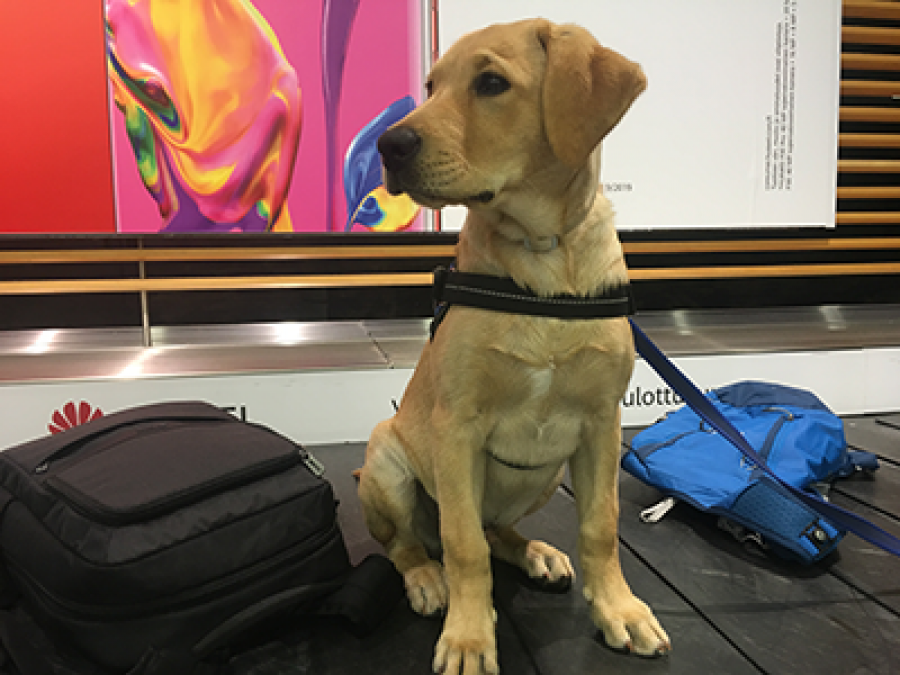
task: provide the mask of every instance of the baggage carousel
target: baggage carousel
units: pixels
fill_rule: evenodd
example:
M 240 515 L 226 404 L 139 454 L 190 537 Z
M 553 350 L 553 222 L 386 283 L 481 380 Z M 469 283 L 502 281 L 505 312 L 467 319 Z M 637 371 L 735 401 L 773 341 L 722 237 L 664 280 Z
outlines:
M 395 368 L 413 367 L 428 336 L 429 320 L 399 320 L 175 326 L 153 326 L 146 345 L 142 328 L 0 331 L 0 383 L 113 378 L 150 350 L 153 359 L 145 359 L 140 374 L 145 377 L 182 376 L 296 370 Z M 640 313 L 635 320 L 669 357 L 707 355 L 756 354 L 892 347 L 900 347 L 900 306 L 892 305 L 833 306 L 755 310 L 689 310 Z
M 781 561 L 719 529 L 715 521 L 680 503 L 658 524 L 641 523 L 638 514 L 661 496 L 625 473 L 620 480 L 621 505 L 620 544 L 624 572 L 635 593 L 652 606 L 674 642 L 671 655 L 649 660 L 617 653 L 606 647 L 590 620 L 578 580 L 568 593 L 554 594 L 535 589 L 520 572 L 502 563 L 494 563 L 494 591 L 501 672 L 514 675 L 668 674 L 900 674 L 900 560 L 849 534 L 829 558 L 808 568 Z M 150 349 L 139 378 L 178 377 L 184 382 L 196 377 L 241 373 L 255 377 L 287 370 L 358 372 L 412 368 L 428 335 L 425 321 L 153 328 L 151 347 L 142 346 L 141 330 L 28 332 L 0 334 L 0 388 L 42 386 L 62 382 L 115 378 Z M 891 349 L 900 346 L 900 307 L 876 306 L 745 312 L 673 312 L 639 316 L 639 324 L 671 356 L 758 354 L 856 349 Z M 290 622 L 230 662 L 234 675 L 322 675 L 350 673 L 428 673 L 441 622 L 416 616 L 401 599 L 373 635 L 357 638 L 338 621 L 320 618 Z M 849 445 L 878 454 L 881 469 L 836 482 L 830 499 L 900 537 L 900 413 L 887 410 L 844 417 Z M 357 437 L 306 445 L 323 464 L 340 500 L 340 519 L 351 557 L 357 562 L 380 549 L 365 529 L 351 471 L 361 465 L 365 447 Z M 548 541 L 575 556 L 577 535 L 575 508 L 570 490 L 563 486 L 544 509 L 522 522 L 523 534 Z M 625 444 L 639 429 L 626 428 Z
M 809 568 L 778 560 L 749 544 L 742 544 L 717 526 L 716 519 L 701 515 L 681 503 L 660 522 L 649 526 L 638 519 L 640 511 L 660 500 L 660 494 L 623 472 L 620 482 L 621 515 L 619 539 L 624 573 L 635 593 L 652 607 L 673 641 L 672 654 L 652 661 L 611 651 L 593 626 L 578 580 L 567 594 L 550 594 L 537 589 L 517 569 L 495 561 L 493 572 L 501 673 L 520 675 L 696 674 L 846 675 L 863 673 L 885 675 L 900 673 L 900 560 L 849 534 L 829 558 Z M 402 599 L 376 634 L 358 640 L 339 624 L 320 621 L 301 623 L 290 636 L 241 657 L 242 673 L 428 673 L 441 622 L 416 616 Z M 844 420 L 849 444 L 878 454 L 881 466 L 877 472 L 836 482 L 830 500 L 865 517 L 900 537 L 900 414 Z M 351 471 L 362 463 L 364 447 L 361 443 L 314 447 L 338 493 L 342 526 L 352 555 L 357 561 L 378 549 L 364 528 Z M 574 555 L 577 537 L 575 505 L 568 489 L 561 489 L 544 509 L 522 522 L 521 532 L 547 541 Z M 637 432 L 628 429 L 625 442 Z

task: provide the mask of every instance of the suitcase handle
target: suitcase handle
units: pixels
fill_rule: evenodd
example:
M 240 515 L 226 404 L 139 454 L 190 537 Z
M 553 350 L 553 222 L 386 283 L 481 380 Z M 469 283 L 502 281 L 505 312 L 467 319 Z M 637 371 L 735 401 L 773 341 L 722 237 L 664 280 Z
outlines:
M 191 651 L 196 660 L 206 659 L 216 650 L 226 646 L 244 631 L 271 616 L 284 612 L 295 611 L 310 601 L 324 601 L 311 612 L 320 616 L 337 617 L 343 619 L 349 631 L 359 638 L 369 634 L 382 624 L 385 617 L 394 608 L 405 593 L 402 578 L 393 565 L 384 555 L 371 554 L 352 569 L 347 577 L 329 582 L 322 582 L 294 587 L 271 596 L 237 613 L 214 629 L 196 644 Z
M 37 463 L 33 470 L 37 473 L 44 473 L 50 463 L 67 455 L 78 445 L 125 427 L 152 422 L 169 421 L 217 420 L 224 421 L 235 419 L 231 414 L 208 403 L 200 401 L 174 401 L 141 406 L 103 416 L 50 437 L 39 440 L 45 451 L 43 456 Z
M 340 588 L 342 580 L 328 583 L 318 583 L 298 586 L 267 597 L 263 600 L 250 606 L 235 614 L 205 636 L 191 650 L 194 657 L 198 660 L 202 660 L 220 648 L 224 647 L 249 628 L 258 624 L 268 617 L 296 608 L 307 602 L 319 599 Z
M 340 587 L 341 581 L 298 586 L 271 596 L 235 614 L 210 632 L 191 649 L 172 649 L 149 647 L 138 662 L 126 675 L 193 675 L 220 672 L 206 661 L 220 649 L 227 649 L 234 640 L 244 632 L 267 618 L 295 610 L 307 602 L 319 599 Z
M 52 675 L 56 670 L 52 667 L 50 657 L 35 646 L 31 640 L 32 636 L 27 624 L 11 611 L 0 611 L 0 657 L 5 657 L 6 662 L 11 662 L 19 672 L 31 675 Z

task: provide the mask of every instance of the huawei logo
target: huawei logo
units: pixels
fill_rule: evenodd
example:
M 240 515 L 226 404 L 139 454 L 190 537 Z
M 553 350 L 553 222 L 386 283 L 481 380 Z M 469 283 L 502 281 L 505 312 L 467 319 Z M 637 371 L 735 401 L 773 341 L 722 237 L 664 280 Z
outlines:
M 102 411 L 98 408 L 94 408 L 88 403 L 84 401 L 77 404 L 71 400 L 63 406 L 60 410 L 54 411 L 51 421 L 48 425 L 48 429 L 51 434 L 56 434 L 75 427 L 98 418 L 103 415 Z

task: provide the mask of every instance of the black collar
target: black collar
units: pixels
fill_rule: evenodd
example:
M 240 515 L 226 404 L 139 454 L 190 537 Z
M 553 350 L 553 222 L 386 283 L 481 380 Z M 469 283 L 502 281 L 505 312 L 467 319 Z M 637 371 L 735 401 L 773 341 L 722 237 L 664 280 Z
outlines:
M 432 339 L 450 306 L 455 304 L 508 313 L 567 319 L 593 319 L 619 317 L 634 314 L 633 300 L 627 283 L 607 290 L 603 293 L 589 296 L 563 294 L 546 297 L 538 295 L 517 285 L 511 278 L 465 273 L 438 266 L 434 273 L 433 297 L 435 306 L 435 315 L 431 325 L 431 335 Z

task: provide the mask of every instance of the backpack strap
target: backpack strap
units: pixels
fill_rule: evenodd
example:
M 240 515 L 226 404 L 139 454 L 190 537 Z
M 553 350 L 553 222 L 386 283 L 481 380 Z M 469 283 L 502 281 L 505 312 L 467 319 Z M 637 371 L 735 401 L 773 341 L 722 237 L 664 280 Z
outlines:
M 322 602 L 310 614 L 341 618 L 350 632 L 358 637 L 367 635 L 380 625 L 404 593 L 402 578 L 387 557 L 373 554 L 367 557 L 353 569 L 345 580 L 299 586 L 284 590 L 242 610 L 218 626 L 189 650 L 148 649 L 139 662 L 127 675 L 215 675 L 217 671 L 213 656 L 227 649 L 234 639 L 271 617 L 305 609 L 312 603 Z
M 14 669 L 10 672 L 24 675 L 54 675 L 55 671 L 48 655 L 34 643 L 28 625 L 22 621 L 11 611 L 0 611 L 0 672 L 7 672 L 4 666 L 11 664 Z
M 0 609 L 8 609 L 12 607 L 18 599 L 18 593 L 13 585 L 6 568 L 0 557 Z M 14 500 L 13 494 L 0 485 L 0 527 L 2 527 L 2 523 L 7 509 Z M 0 643 L 2 643 L 2 638 L 0 638 Z
M 849 450 L 847 454 L 849 459 L 849 467 L 847 471 L 839 473 L 839 477 L 844 477 L 851 475 L 857 471 L 876 471 L 879 467 L 878 457 L 873 453 L 855 450 Z
M 387 615 L 405 594 L 403 580 L 389 559 L 382 555 L 371 554 L 352 570 L 345 584 L 325 601 L 318 613 L 322 615 L 340 617 L 345 621 L 349 631 L 357 637 L 362 637 L 371 633 L 381 625 Z
M 819 497 L 796 488 L 784 482 L 771 470 L 738 430 L 716 409 L 704 395 L 659 349 L 630 318 L 636 350 L 668 385 L 672 387 L 699 416 L 705 420 L 776 484 L 826 520 L 843 529 L 852 532 L 870 543 L 900 557 L 900 540 L 864 518 L 823 500 Z
M 402 578 L 386 556 L 373 554 L 354 567 L 344 579 L 338 581 L 318 583 L 294 587 L 268 597 L 238 613 L 223 623 L 198 642 L 192 650 L 195 660 L 203 660 L 270 616 L 306 609 L 312 605 L 311 613 L 316 615 L 338 617 L 344 620 L 347 627 L 354 635 L 361 637 L 368 634 L 378 627 L 404 594 Z
M 767 545 L 775 545 L 790 557 L 805 562 L 817 561 L 829 554 L 844 536 L 844 531 L 837 529 L 823 517 L 795 498 L 767 476 L 761 476 L 737 497 L 727 517 L 749 529 L 762 535 Z

